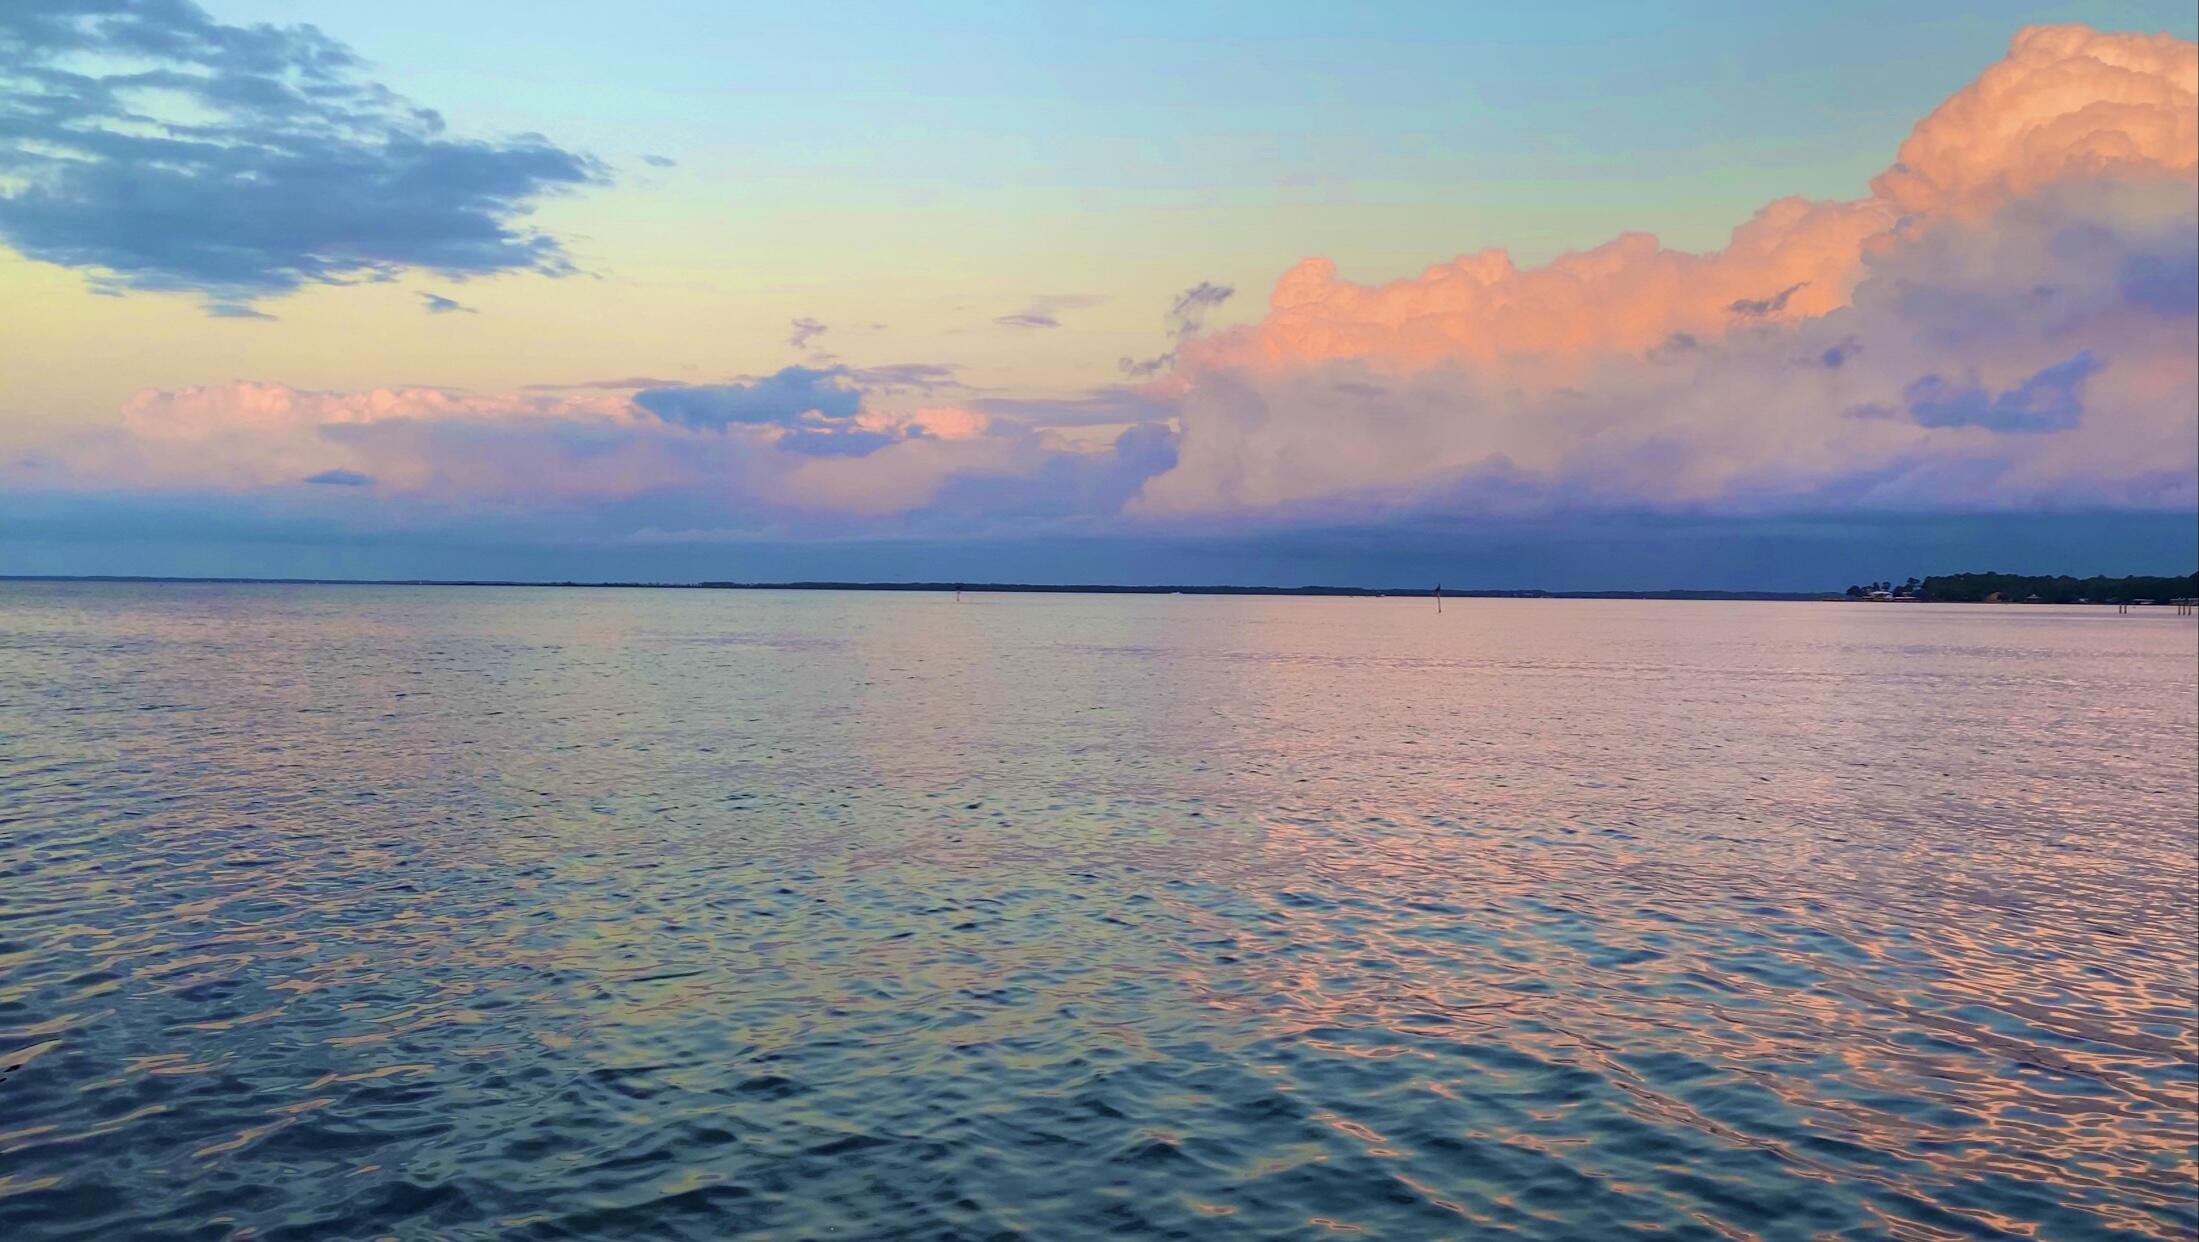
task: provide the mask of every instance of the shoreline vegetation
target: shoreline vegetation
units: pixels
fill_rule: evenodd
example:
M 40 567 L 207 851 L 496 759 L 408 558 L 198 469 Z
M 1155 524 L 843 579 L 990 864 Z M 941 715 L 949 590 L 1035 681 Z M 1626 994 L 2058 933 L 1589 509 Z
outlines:
M 1984 572 L 1907 579 L 1905 583 L 1878 582 L 1848 586 L 1844 594 L 1845 599 L 1885 602 L 2102 604 L 2114 605 L 2180 602 L 2199 597 L 2199 573 L 2178 577 L 2162 576 L 2088 577 L 2025 575 Z
M 2107 577 L 2029 576 L 1987 572 L 1908 579 L 1905 583 L 1877 582 L 1847 587 L 1845 592 L 1724 591 L 1720 590 L 1592 591 L 1423 587 L 1176 585 L 1068 584 L 934 581 L 886 582 L 840 581 L 785 581 L 781 582 L 545 581 L 490 579 L 390 579 L 199 577 L 147 575 L 0 575 L 0 582 L 51 582 L 240 585 L 370 586 L 910 592 L 993 594 L 1085 594 L 1396 598 L 1488 598 L 1817 602 L 1824 601 L 2103 604 L 2164 603 L 2199 598 L 2199 575 Z

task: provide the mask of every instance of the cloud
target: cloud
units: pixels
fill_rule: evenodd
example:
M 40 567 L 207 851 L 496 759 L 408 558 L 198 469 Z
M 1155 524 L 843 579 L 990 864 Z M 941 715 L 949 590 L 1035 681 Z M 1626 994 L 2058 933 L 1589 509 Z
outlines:
M 1899 150 L 1895 164 L 1872 182 L 1873 195 L 1904 217 L 1977 216 L 2012 198 L 2025 196 L 2064 180 L 2122 176 L 2159 170 L 2190 173 L 2199 162 L 2199 116 L 2192 103 L 2199 82 L 2192 43 L 2165 35 L 2107 34 L 2076 25 L 2026 27 L 2013 38 L 2008 55 L 1922 120 Z
M 2049 26 L 2019 33 L 2008 57 L 1923 120 L 1867 197 L 1847 202 L 1774 201 L 1708 254 L 1673 251 L 1638 233 L 1528 269 L 1489 249 L 1380 287 L 1350 283 L 1322 258 L 1284 273 L 1260 322 L 1183 339 L 1170 373 L 1183 437 L 1178 466 L 1150 480 L 1132 508 L 1141 514 L 1260 513 L 1291 522 L 1316 513 L 1430 509 L 1471 512 L 1569 504 L 1775 508 L 1784 504 L 1949 509 L 2073 503 L 2189 507 L 2199 490 L 2192 285 L 2199 282 L 2195 47 L 2190 42 Z
M 423 301 L 425 311 L 430 314 L 464 313 L 469 314 L 477 313 L 474 308 L 462 304 L 451 298 L 430 292 L 421 292 L 419 295 Z
M 898 390 L 897 384 L 879 384 L 873 371 L 844 367 L 817 369 L 795 366 L 758 379 L 732 384 L 641 390 L 633 395 L 634 405 L 665 422 L 697 431 L 724 431 L 735 428 L 776 429 L 762 441 L 782 451 L 816 457 L 863 457 L 906 440 L 973 440 L 987 436 L 992 419 L 980 412 L 959 407 L 934 406 L 899 411 L 868 404 L 870 390 Z M 890 368 L 886 379 L 899 378 Z
M 1729 304 L 1728 308 L 1733 314 L 1750 317 L 1762 317 L 1783 311 L 1791 297 L 1805 287 L 1807 282 L 1799 282 L 1788 286 L 1770 297 L 1754 299 L 1738 299 Z
M 1383 286 L 1356 285 L 1318 258 L 1284 272 L 1258 321 L 1211 328 L 1227 288 L 1197 284 L 1171 301 L 1163 319 L 1173 345 L 1146 382 L 1027 397 L 976 388 L 946 363 L 812 364 L 694 385 L 638 376 L 486 394 L 424 387 L 324 393 L 251 382 L 143 393 L 126 403 L 120 423 L 0 464 L 0 495 L 12 489 L 320 498 L 330 512 L 442 513 L 452 520 L 567 522 L 824 539 L 1070 530 L 1125 534 L 1350 531 L 1356 548 L 1381 534 L 1591 521 L 1606 530 L 1645 520 L 1768 521 L 1777 515 L 2002 514 L 2031 510 L 2187 512 L 2199 504 L 2199 310 L 2188 296 L 2199 271 L 2199 183 L 2185 151 L 2159 145 L 2151 107 L 2192 107 L 2192 45 L 2025 33 L 2014 44 L 2025 72 L 1980 77 L 2026 129 L 2059 134 L 2086 155 L 1999 133 L 1992 109 L 1952 113 L 1981 132 L 1948 170 L 1923 146 L 1891 189 L 1848 202 L 1777 201 L 1709 253 L 1674 252 L 1639 234 L 1529 268 L 1485 250 Z M 300 479 L 370 478 L 375 504 L 350 504 Z M 1998 145 L 2022 157 L 2001 173 L 1971 155 Z M 1918 132 L 1952 123 L 1943 107 Z
M 1001 326 L 1026 329 L 1050 329 L 1062 326 L 1058 317 L 1061 311 L 1090 308 L 1106 302 L 1105 296 L 1076 294 L 1072 295 L 1041 295 L 1033 299 L 1030 305 L 1022 310 L 996 317 L 993 322 Z
M 634 395 L 634 403 L 667 422 L 695 429 L 721 429 L 734 424 L 792 424 L 810 412 L 830 418 L 851 418 L 860 406 L 861 394 L 840 369 L 821 370 L 795 366 L 747 383 L 641 390 Z
M 615 393 L 557 392 L 473 393 L 425 387 L 326 393 L 261 382 L 142 392 L 126 403 L 120 428 L 84 432 L 29 459 L 0 464 L 0 490 L 251 496 L 293 489 L 301 479 L 321 487 L 373 487 L 384 502 L 377 513 L 477 513 L 498 519 L 590 511 L 609 516 L 636 506 L 658 515 L 673 507 L 715 528 L 781 529 L 793 521 L 812 534 L 856 533 L 886 519 L 955 524 L 967 530 L 1035 515 L 1065 520 L 1117 508 L 1166 458 L 1152 446 L 1162 427 L 1089 444 L 954 405 L 876 404 L 845 375 L 797 367 L 734 384 Z
M 2088 350 L 2043 369 L 2010 390 L 1995 395 L 1979 384 L 1974 375 L 1964 384 L 1952 384 L 1936 374 L 1924 376 L 1907 387 L 1903 394 L 1909 413 L 1918 425 L 1928 427 L 1976 426 L 2003 432 L 2043 432 L 2076 428 L 2083 415 L 2082 389 L 2085 381 L 2103 366 Z
M 525 385 L 524 392 L 555 392 L 597 390 L 631 390 L 635 389 L 681 387 L 687 382 L 677 379 L 648 376 L 628 376 L 612 378 L 555 383 L 538 383 Z
M 855 418 L 868 397 L 894 397 L 909 394 L 927 395 L 960 387 L 954 367 L 945 364 L 905 363 L 868 366 L 790 366 L 768 376 L 741 378 L 729 383 L 705 385 L 651 385 L 633 394 L 635 405 L 664 421 L 699 430 L 721 430 L 730 425 L 790 425 L 809 419 L 845 420 Z M 630 386 L 620 383 L 592 386 L 608 388 Z
M 642 162 L 651 167 L 662 169 L 676 168 L 680 162 L 673 158 L 658 154 L 646 154 L 641 155 Z
M 1680 335 L 1712 341 L 1757 319 L 1784 321 L 1825 315 L 1847 304 L 1869 256 L 1943 224 L 1978 224 L 2007 204 L 2069 181 L 2122 180 L 2167 175 L 2189 181 L 2196 160 L 2193 44 L 2165 37 L 2098 34 L 2080 27 L 2035 27 L 2016 35 L 2009 55 L 1921 122 L 1867 198 L 1846 202 L 1775 201 L 1735 231 L 1727 248 L 1704 254 L 1667 250 L 1648 234 L 1626 234 L 1602 246 L 1523 270 L 1501 249 L 1489 249 L 1431 267 L 1419 276 L 1372 288 L 1341 280 L 1329 259 L 1308 259 L 1280 278 L 1263 322 L 1201 343 L 1195 353 L 1207 365 L 1278 367 L 1349 358 L 1402 369 L 1461 364 L 1552 379 L 1602 353 L 1642 354 Z
M 540 198 L 606 180 L 601 164 L 534 134 L 494 140 L 451 137 L 442 118 L 362 76 L 363 64 L 348 48 L 309 26 L 226 25 L 186 0 L 141 5 L 118 0 L 22 0 L 0 7 L 0 187 L 0 240 L 31 259 L 90 271 L 96 289 L 196 292 L 219 314 L 308 285 L 384 279 L 411 268 L 459 278 L 515 271 L 562 275 L 574 269 L 560 242 L 523 224 Z
M 896 442 L 898 437 L 882 431 L 833 427 L 807 428 L 797 427 L 776 441 L 776 448 L 808 456 L 863 457 Z
M 1036 424 L 1057 427 L 1149 422 L 1165 420 L 1175 415 L 1176 403 L 1150 386 L 1104 385 L 1078 395 L 1063 397 L 981 397 L 966 402 L 970 408 L 989 414 Z
M 638 423 L 648 418 L 624 397 L 605 395 L 559 395 L 528 392 L 479 394 L 443 388 L 405 387 L 346 392 L 304 390 L 277 383 L 239 382 L 225 384 L 139 392 L 122 405 L 121 429 L 132 438 L 154 442 L 210 439 L 228 435 L 277 437 L 282 434 L 337 426 L 394 422 L 498 423 L 542 420 Z
M 1373 288 L 1344 281 L 1328 259 L 1307 259 L 1280 277 L 1262 322 L 1193 342 L 1190 359 L 1195 366 L 1283 367 L 1355 358 L 1405 370 L 1463 363 L 1547 374 L 1600 353 L 1642 354 L 1683 335 L 1699 341 L 1718 339 L 1736 326 L 1735 304 L 1765 299 L 1765 313 L 1742 319 L 1773 320 L 1820 315 L 1843 304 L 1857 274 L 1865 240 L 1886 231 L 1894 217 L 1879 203 L 1825 204 L 1785 198 L 1766 207 L 1736 230 L 1724 251 L 1696 254 L 1665 249 L 1647 234 L 1627 234 L 1592 250 L 1566 254 L 1539 268 L 1519 268 L 1502 249 L 1489 249 L 1429 268 L 1419 276 Z M 1774 310 L 1762 291 L 1794 287 Z
M 1173 301 L 1165 319 L 1171 340 L 1180 342 L 1203 330 L 1206 315 L 1233 296 L 1234 288 L 1203 281 L 1179 294 Z M 1173 365 L 1177 358 L 1177 350 L 1171 349 L 1165 353 L 1142 360 L 1125 357 L 1118 360 L 1118 368 L 1123 374 L 1137 378 L 1153 376 Z
M 787 340 L 788 344 L 798 350 L 807 349 L 811 341 L 829 331 L 829 326 L 810 317 L 798 317 L 789 322 L 792 330 Z
M 2189 507 L 2199 502 L 2199 345 L 2192 317 L 2168 317 L 2123 297 L 2119 255 L 2160 255 L 2174 237 L 2190 250 L 2199 227 L 2189 182 L 2144 179 L 2067 185 L 2010 204 L 1981 222 L 1946 221 L 1871 257 L 1848 305 L 1817 316 L 1707 336 L 1690 349 L 1440 361 L 1409 368 L 1381 356 L 1275 367 L 1210 367 L 1192 374 L 1178 402 L 1183 447 L 1178 467 L 1151 480 L 1133 508 L 1145 514 L 1259 513 L 1290 522 L 1321 514 L 1422 510 L 1499 515 L 1567 506 L 1774 510 L 1783 506 L 1947 510 L 2074 504 Z M 2056 244 L 2080 223 L 2106 238 L 2078 253 Z
M 2199 254 L 2172 252 L 2130 255 L 2123 260 L 2120 276 L 2121 291 L 2126 302 L 2171 317 L 2189 317 L 2199 312 Z
M 991 421 L 982 414 L 956 407 L 933 407 L 907 411 L 866 409 L 842 418 L 812 413 L 793 423 L 787 433 L 771 441 L 776 449 L 810 456 L 863 458 L 881 449 L 911 440 L 972 441 L 988 437 Z
M 866 391 L 894 394 L 904 392 L 928 393 L 969 388 L 958 378 L 958 368 L 949 364 L 921 363 L 898 363 L 867 366 L 842 366 L 835 368 L 836 372 Z
M 1167 315 L 1171 336 L 1180 339 L 1201 330 L 1206 315 L 1226 302 L 1235 293 L 1232 288 L 1203 281 L 1178 295 Z
M 275 383 L 238 383 L 141 392 L 123 404 L 119 426 L 84 429 L 49 446 L 35 470 L 0 468 L 0 487 L 34 485 L 75 491 L 112 489 L 233 493 L 288 489 L 317 476 L 361 475 L 385 496 L 445 497 L 453 503 L 545 503 L 576 496 L 612 497 L 682 477 L 664 445 L 647 443 L 648 430 L 664 425 L 620 394 L 477 393 L 418 387 L 341 392 L 305 390 Z

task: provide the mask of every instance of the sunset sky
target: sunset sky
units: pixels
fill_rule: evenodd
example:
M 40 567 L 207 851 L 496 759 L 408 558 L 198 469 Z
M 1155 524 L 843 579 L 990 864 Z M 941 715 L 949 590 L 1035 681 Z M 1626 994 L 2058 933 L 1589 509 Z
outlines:
M 1426 6 L 1230 5 L 760 7 L 634 0 L 622 5 L 21 0 L 0 7 L 0 573 L 679 579 L 893 578 L 1819 589 L 1866 578 L 1965 570 L 2188 573 L 2199 554 L 2199 80 L 2190 3 Z

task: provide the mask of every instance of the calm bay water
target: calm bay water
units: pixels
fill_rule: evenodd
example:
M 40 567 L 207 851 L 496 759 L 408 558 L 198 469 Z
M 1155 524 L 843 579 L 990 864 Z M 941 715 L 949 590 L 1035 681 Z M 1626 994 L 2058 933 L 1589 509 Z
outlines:
M 0 1237 L 692 1237 L 705 1238 L 2189 1237 L 2194 1233 L 2199 642 L 2190 619 L 2056 608 L 1485 601 L 1049 597 L 0 583 Z

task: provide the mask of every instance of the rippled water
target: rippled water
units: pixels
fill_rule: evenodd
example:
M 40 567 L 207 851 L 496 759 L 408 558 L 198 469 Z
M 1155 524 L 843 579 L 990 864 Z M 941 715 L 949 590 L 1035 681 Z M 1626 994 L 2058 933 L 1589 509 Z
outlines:
M 1493 601 L 1243 599 L 5 584 L 0 602 L 0 1236 L 1025 1238 L 1160 1237 L 2189 1237 L 2194 1230 L 2198 638 L 2190 619 L 2056 608 Z

